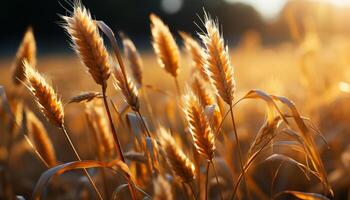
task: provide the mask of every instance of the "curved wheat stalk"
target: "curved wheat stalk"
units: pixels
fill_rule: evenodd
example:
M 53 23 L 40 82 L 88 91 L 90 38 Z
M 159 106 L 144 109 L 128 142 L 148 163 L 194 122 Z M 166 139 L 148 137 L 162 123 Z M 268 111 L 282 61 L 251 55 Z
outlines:
M 143 62 L 141 57 L 134 44 L 132 40 L 123 34 L 121 34 L 123 43 L 124 51 L 124 52 L 129 64 L 130 69 L 131 67 L 132 74 L 134 78 L 138 85 L 142 86 L 142 74 Z
M 188 34 L 184 32 L 179 32 L 179 33 L 182 38 L 184 42 L 185 47 L 187 51 L 191 56 L 192 61 L 192 65 L 194 68 L 198 70 L 201 76 L 204 80 L 209 81 L 209 78 L 207 74 L 204 66 L 205 64 L 205 56 L 202 48 L 196 40 L 194 39 Z
M 17 51 L 13 71 L 12 79 L 14 84 L 16 85 L 20 85 L 22 80 L 23 82 L 25 78 L 24 73 L 24 68 L 23 61 L 26 60 L 31 66 L 35 66 L 36 64 L 36 44 L 32 28 L 30 26 L 25 33 L 25 34 Z
M 166 154 L 166 158 L 174 173 L 182 182 L 187 183 L 191 183 L 195 178 L 195 166 L 179 147 L 176 143 L 172 136 L 168 133 L 168 131 L 163 128 L 160 128 L 161 145 Z
M 235 90 L 235 83 L 233 75 L 233 68 L 231 64 L 230 65 L 229 51 L 227 46 L 225 46 L 224 41 L 218 27 L 217 23 L 216 23 L 206 15 L 205 22 L 206 34 L 200 34 L 200 38 L 201 38 L 206 48 L 205 53 L 205 69 L 208 76 L 212 84 L 215 88 L 217 93 L 227 104 L 231 105 L 234 98 Z
M 198 153 L 205 157 L 208 161 L 212 160 L 214 156 L 215 146 L 215 138 L 203 109 L 204 108 L 200 105 L 199 101 L 193 92 L 189 91 L 187 95 L 184 98 L 184 110 L 188 124 L 190 133 L 191 133 L 193 139 L 194 145 Z
M 52 143 L 45 128 L 42 123 L 31 111 L 26 111 L 27 117 L 27 124 L 28 130 L 31 134 L 36 148 L 42 157 L 50 167 L 56 166 L 57 162 L 55 151 Z
M 88 10 L 84 7 L 78 3 L 74 5 L 74 9 L 71 16 L 64 16 L 62 17 L 65 21 L 64 27 L 70 36 L 74 49 L 79 56 L 81 60 L 87 68 L 96 83 L 102 85 L 100 86 L 106 87 L 106 82 L 110 75 L 110 66 L 108 53 L 103 43 L 103 40 L 98 31 L 98 29 L 91 16 Z
M 32 68 L 28 62 L 24 60 L 25 72 L 25 76 L 29 84 L 28 87 L 31 92 L 36 99 L 36 101 L 41 111 L 47 119 L 57 127 L 62 127 L 64 120 L 64 113 L 62 103 L 58 97 L 54 90 L 38 72 Z

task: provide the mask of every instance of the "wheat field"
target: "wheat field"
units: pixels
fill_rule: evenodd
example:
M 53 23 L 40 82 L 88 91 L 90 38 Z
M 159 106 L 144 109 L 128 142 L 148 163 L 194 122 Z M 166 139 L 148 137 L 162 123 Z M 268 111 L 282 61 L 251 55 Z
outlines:
M 231 48 L 221 31 L 220 22 L 204 11 L 201 17 L 202 22 L 196 36 L 174 29 L 154 13 L 149 16 L 151 30 L 149 44 L 152 50 L 140 50 L 126 33 L 113 31 L 78 1 L 67 14 L 61 16 L 62 34 L 67 33 L 67 42 L 73 49 L 70 55 L 57 54 L 38 56 L 34 28 L 26 29 L 15 56 L 0 59 L 0 161 L 0 199 L 155 199 L 159 200 L 186 199 L 302 199 L 307 200 L 350 199 L 350 149 L 349 145 L 350 117 L 350 40 L 347 35 L 339 34 L 325 39 L 316 31 L 309 30 L 301 33 L 292 41 L 269 45 L 262 44 L 259 34 L 253 31 L 245 33 L 237 46 Z M 291 35 L 298 28 L 290 24 Z

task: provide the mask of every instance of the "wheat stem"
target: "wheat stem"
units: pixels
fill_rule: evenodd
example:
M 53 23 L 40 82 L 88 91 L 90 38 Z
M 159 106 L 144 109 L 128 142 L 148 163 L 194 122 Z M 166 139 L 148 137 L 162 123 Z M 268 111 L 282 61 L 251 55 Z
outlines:
M 112 132 L 117 150 L 118 152 L 119 157 L 125 164 L 125 161 L 119 140 L 116 132 L 115 129 L 110 111 L 107 100 L 106 93 L 106 87 L 102 85 L 102 89 L 103 99 L 105 107 L 109 121 Z M 128 180 L 128 186 L 133 200 L 135 200 L 137 199 L 136 195 L 136 191 L 134 187 L 131 182 L 130 176 L 127 173 L 126 176 Z
M 253 162 L 257 157 L 267 146 L 272 140 L 275 137 L 272 137 L 252 156 L 246 164 L 244 168 L 244 171 L 248 170 L 248 169 Z M 236 193 L 237 193 L 238 187 L 243 177 L 243 173 L 241 173 L 238 178 L 233 190 L 233 193 L 230 199 L 233 200 L 234 200 Z
M 194 199 L 197 200 L 197 197 L 192 184 L 190 183 L 188 183 L 189 186 Z
M 220 194 L 221 200 L 225 199 L 223 197 L 223 196 L 221 187 L 219 181 L 215 165 L 213 161 L 214 160 L 210 160 L 210 162 L 212 165 L 213 169 L 216 179 L 220 192 Z
M 83 161 L 82 160 L 74 145 L 71 140 L 64 125 L 62 123 L 61 127 L 60 127 L 63 132 L 65 136 L 65 138 L 66 138 L 70 145 L 70 146 L 74 152 L 74 153 L 76 157 L 79 161 Z M 101 194 L 98 189 L 93 180 L 86 169 L 84 168 L 83 170 L 89 181 L 92 185 L 97 195 L 100 200 L 103 200 L 103 198 Z
M 209 176 L 210 162 L 207 162 L 206 170 L 206 174 L 205 187 L 205 200 L 209 199 L 208 198 L 208 182 Z
M 176 89 L 178 96 L 181 96 L 181 92 L 178 79 L 176 78 L 178 77 L 174 77 L 175 85 L 176 85 Z
M 121 149 L 120 141 L 119 141 L 117 133 L 116 133 L 112 118 L 108 104 L 106 94 L 106 87 L 102 86 L 102 92 L 103 98 L 105 109 L 106 110 L 109 121 L 109 122 L 113 136 L 115 143 L 119 159 L 121 159 L 124 163 L 125 161 L 122 150 Z
M 147 137 L 151 138 L 150 131 L 149 131 L 147 126 L 142 116 L 142 115 L 138 109 L 136 112 L 137 114 L 140 119 L 141 123 L 145 130 L 146 131 Z
M 238 135 L 235 122 L 233 112 L 233 108 L 231 103 L 230 106 L 230 111 L 232 123 L 234 131 L 234 132 L 236 143 L 238 150 L 240 165 L 243 177 L 245 184 L 246 192 L 249 197 L 248 192 L 249 194 L 246 180 L 245 172 L 244 172 L 242 152 L 240 144 L 238 137 Z

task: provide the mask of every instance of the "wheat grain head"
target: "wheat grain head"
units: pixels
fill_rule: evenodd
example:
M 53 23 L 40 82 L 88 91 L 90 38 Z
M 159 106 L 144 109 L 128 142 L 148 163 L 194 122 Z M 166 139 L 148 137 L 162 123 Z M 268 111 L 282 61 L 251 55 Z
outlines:
M 158 59 L 159 64 L 163 68 L 174 77 L 178 77 L 177 76 L 179 72 L 180 62 L 179 64 L 180 55 L 179 50 L 174 38 L 170 31 L 168 26 L 164 24 L 162 20 L 157 16 L 155 14 L 151 14 L 150 16 L 151 24 L 152 44 Z
M 208 75 L 207 75 L 204 67 L 205 61 L 205 56 L 202 48 L 197 41 L 188 34 L 184 32 L 179 32 L 179 33 L 182 38 L 184 42 L 185 47 L 187 51 L 191 56 L 192 62 L 192 66 L 199 72 L 201 76 L 205 81 L 209 81 L 209 79 Z
M 36 101 L 41 111 L 47 119 L 57 127 L 62 127 L 64 122 L 64 113 L 62 103 L 55 92 L 53 88 L 49 85 L 41 74 L 31 67 L 28 62 L 24 61 L 25 71 L 25 76 L 29 85 L 28 86 L 30 91 L 36 99 Z
M 189 128 L 191 134 L 193 139 L 194 145 L 198 153 L 205 157 L 209 162 L 213 159 L 215 148 L 215 138 L 210 126 L 209 121 L 208 121 L 203 108 L 200 104 L 198 99 L 192 91 L 188 91 L 188 92 L 184 97 L 184 111 Z
M 25 78 L 24 73 L 24 68 L 23 61 L 26 60 L 31 66 L 35 66 L 36 64 L 36 44 L 32 28 L 30 26 L 25 33 L 25 34 L 17 51 L 13 71 L 12 79 L 14 84 L 16 85 L 20 85 L 22 80 L 23 82 Z
M 50 167 L 56 166 L 57 162 L 55 151 L 52 143 L 44 126 L 40 120 L 30 111 L 26 111 L 27 117 L 27 125 L 29 133 L 31 133 L 33 139 L 36 147 L 38 151 L 43 158 Z
M 206 48 L 205 51 L 205 69 L 207 74 L 210 79 L 212 84 L 216 90 L 217 94 L 228 104 L 231 105 L 234 98 L 235 90 L 235 83 L 233 75 L 233 68 L 231 64 L 230 65 L 229 51 L 227 46 L 225 46 L 224 41 L 218 27 L 217 23 L 206 14 L 204 24 L 207 32 L 199 35 Z
M 140 106 L 138 95 L 138 91 L 136 87 L 127 75 L 126 82 L 122 73 L 119 69 L 115 68 L 113 72 L 115 82 L 114 85 L 116 89 L 121 91 L 127 102 L 131 107 L 134 111 L 138 111 Z
M 106 82 L 110 75 L 110 69 L 109 56 L 107 51 L 104 45 L 102 37 L 100 35 L 96 24 L 93 20 L 89 11 L 79 3 L 74 4 L 74 9 L 71 16 L 62 16 L 65 22 L 63 26 L 70 36 L 72 43 L 73 48 L 79 56 L 81 60 L 88 69 L 89 72 L 97 84 L 107 87 Z
M 143 62 L 141 57 L 139 53 L 132 40 L 123 34 L 121 34 L 122 36 L 123 45 L 124 49 L 124 53 L 128 61 L 129 67 L 130 67 L 135 81 L 141 86 L 142 86 L 142 76 Z
M 174 139 L 168 132 L 165 128 L 160 128 L 160 139 L 162 147 L 166 154 L 166 159 L 171 167 L 175 175 L 183 182 L 188 183 L 192 182 L 195 178 L 195 166 L 179 147 L 176 143 Z
M 158 176 L 154 182 L 154 192 L 153 199 L 156 200 L 173 200 L 173 196 L 171 188 L 171 186 L 169 183 L 163 176 L 159 175 Z

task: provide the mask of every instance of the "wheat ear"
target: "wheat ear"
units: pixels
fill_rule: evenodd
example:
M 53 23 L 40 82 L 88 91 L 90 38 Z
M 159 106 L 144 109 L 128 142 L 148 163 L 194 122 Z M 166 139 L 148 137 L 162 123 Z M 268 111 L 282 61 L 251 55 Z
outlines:
M 158 176 L 154 182 L 155 187 L 154 188 L 154 192 L 153 199 L 156 200 L 173 200 L 173 196 L 171 188 L 171 186 L 169 183 L 163 176 L 159 175 Z
M 205 109 L 209 106 L 215 106 L 215 107 L 212 114 L 208 119 L 212 126 L 214 130 L 217 130 L 222 120 L 222 117 L 220 109 L 216 100 L 213 96 L 210 91 L 209 92 L 205 86 L 204 88 L 205 84 L 196 75 L 191 85 L 192 92 L 195 94 L 204 110 Z
M 194 145 L 198 153 L 203 156 L 209 161 L 213 160 L 215 148 L 215 138 L 208 121 L 203 108 L 200 104 L 198 99 L 192 91 L 189 91 L 184 97 L 184 111 L 189 128 L 191 134 L 193 139 Z
M 201 38 L 206 48 L 205 51 L 205 69 L 208 76 L 217 93 L 227 104 L 231 105 L 234 98 L 235 90 L 235 83 L 233 75 L 233 68 L 231 64 L 230 65 L 229 51 L 227 46 L 225 46 L 224 41 L 219 30 L 217 23 L 216 23 L 206 15 L 204 24 L 205 22 L 206 34 L 200 34 L 200 38 Z
M 205 55 L 202 48 L 197 41 L 188 34 L 184 32 L 179 32 L 179 33 L 182 38 L 184 42 L 185 47 L 188 53 L 191 55 L 192 65 L 200 74 L 203 79 L 207 81 L 209 81 L 209 78 L 207 74 L 204 66 L 205 64 Z
M 104 45 L 102 37 L 100 35 L 97 27 L 91 16 L 90 12 L 84 7 L 78 3 L 74 5 L 74 9 L 71 16 L 64 16 L 62 17 L 65 21 L 64 27 L 70 36 L 72 43 L 73 48 L 79 56 L 81 60 L 87 68 L 96 83 L 106 87 L 106 82 L 110 75 L 110 66 L 108 53 Z
M 46 81 L 41 74 L 36 71 L 27 61 L 24 61 L 25 71 L 25 76 L 28 82 L 28 86 L 31 92 L 36 99 L 36 101 L 41 111 L 47 119 L 57 127 L 61 127 L 64 122 L 64 114 L 63 110 L 62 103 L 58 97 L 54 90 Z
M 108 121 L 102 109 L 103 108 L 98 107 L 97 108 L 96 105 L 88 108 L 92 110 L 91 111 L 95 124 L 94 128 L 96 129 L 96 132 L 98 132 L 103 146 L 104 151 L 105 151 L 110 158 L 113 154 L 114 150 L 114 144 L 113 137 L 110 130 L 109 126 Z
M 181 92 L 177 77 L 179 73 L 180 69 L 180 54 L 179 49 L 173 36 L 170 31 L 168 26 L 164 24 L 162 20 L 154 14 L 150 15 L 151 24 L 152 44 L 158 59 L 159 64 L 163 68 L 174 77 L 176 88 L 179 96 Z
M 141 57 L 139 53 L 132 40 L 129 38 L 124 34 L 119 34 L 121 35 L 124 49 L 124 53 L 128 61 L 129 66 L 131 70 L 134 80 L 136 81 L 138 85 L 142 86 L 143 62 Z
M 20 85 L 22 80 L 23 82 L 25 78 L 24 72 L 24 68 L 23 61 L 26 60 L 31 66 L 35 66 L 36 64 L 36 44 L 32 28 L 30 26 L 25 33 L 25 34 L 17 51 L 15 60 L 14 65 L 12 79 L 14 84 L 16 85 Z
M 42 157 L 50 167 L 56 166 L 57 162 L 55 151 L 52 143 L 45 128 L 42 123 L 32 112 L 28 111 L 27 112 L 27 126 L 29 131 L 32 135 L 35 145 L 38 151 Z
M 115 82 L 114 87 L 115 85 L 116 89 L 121 91 L 125 98 L 127 102 L 131 107 L 134 111 L 139 111 L 140 105 L 138 95 L 138 91 L 137 89 L 131 80 L 127 75 L 126 77 L 126 81 L 125 79 L 121 71 L 122 70 L 116 69 L 113 71 L 114 79 L 115 77 Z
M 187 183 L 191 183 L 195 178 L 195 167 L 193 163 L 184 153 L 179 147 L 176 143 L 175 141 L 168 131 L 163 128 L 160 128 L 161 143 L 162 147 L 166 154 L 166 159 L 171 167 L 174 173 L 182 182 Z

